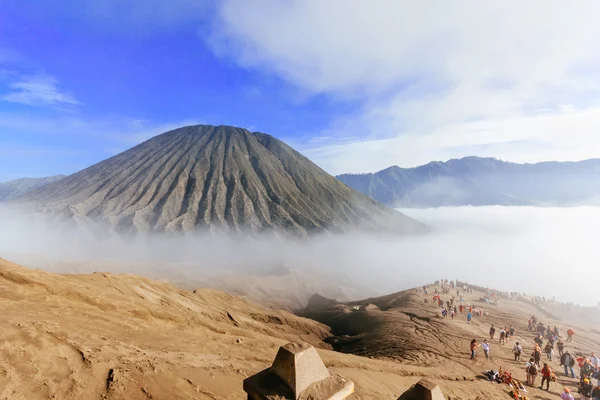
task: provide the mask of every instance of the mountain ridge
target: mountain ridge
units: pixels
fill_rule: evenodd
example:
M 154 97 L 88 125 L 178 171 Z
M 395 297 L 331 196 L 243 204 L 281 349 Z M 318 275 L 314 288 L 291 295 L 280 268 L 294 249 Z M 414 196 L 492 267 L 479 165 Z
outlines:
M 23 195 L 38 188 L 60 180 L 67 176 L 63 175 L 55 175 L 41 178 L 22 178 L 4 182 L 0 182 L 0 201 L 7 201 Z
M 444 162 L 436 161 L 412 168 L 402 168 L 398 166 L 392 166 L 375 173 L 357 174 L 343 174 L 336 177 L 350 187 L 382 203 L 392 207 L 428 207 L 474 205 L 505 205 L 563 206 L 583 203 L 596 203 L 600 196 L 600 159 L 590 159 L 576 162 L 568 161 L 551 161 L 521 164 L 508 162 L 495 158 L 485 158 L 470 156 Z

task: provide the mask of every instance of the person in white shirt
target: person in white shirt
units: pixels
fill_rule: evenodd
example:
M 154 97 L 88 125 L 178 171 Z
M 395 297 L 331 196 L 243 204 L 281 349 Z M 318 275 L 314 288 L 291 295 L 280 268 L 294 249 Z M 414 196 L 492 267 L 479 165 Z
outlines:
M 520 358 L 523 350 L 518 341 L 513 348 L 513 352 L 515 357 L 515 361 L 520 361 Z
M 490 348 L 489 344 L 486 339 L 483 343 L 482 345 L 483 351 L 484 349 L 484 354 L 486 359 L 489 359 L 489 354 Z

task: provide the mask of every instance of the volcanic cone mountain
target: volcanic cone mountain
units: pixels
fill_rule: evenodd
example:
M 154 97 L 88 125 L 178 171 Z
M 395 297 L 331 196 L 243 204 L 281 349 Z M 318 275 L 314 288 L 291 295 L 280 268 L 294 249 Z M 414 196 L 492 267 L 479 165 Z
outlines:
M 308 159 L 282 142 L 271 136 L 234 127 L 198 125 L 179 128 L 153 138 L 127 151 L 31 193 L 19 201 L 34 204 L 51 214 L 78 221 L 101 221 L 121 233 L 188 232 L 205 229 L 214 233 L 221 232 L 251 233 L 271 231 L 299 236 L 322 232 L 342 232 L 354 229 L 408 233 L 424 230 L 422 225 L 400 213 L 386 207 L 351 189 L 322 170 Z

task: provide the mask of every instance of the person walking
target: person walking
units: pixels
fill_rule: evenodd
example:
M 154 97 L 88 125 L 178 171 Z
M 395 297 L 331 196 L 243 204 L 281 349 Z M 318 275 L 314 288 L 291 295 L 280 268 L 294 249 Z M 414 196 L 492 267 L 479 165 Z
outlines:
M 526 363 L 527 383 L 530 386 L 534 386 L 535 382 L 535 377 L 537 376 L 538 372 L 538 368 L 536 363 L 535 362 L 534 358 L 531 358 L 527 364 Z
M 568 338 L 567 336 L 567 342 L 572 342 L 572 339 L 575 333 L 573 329 L 570 326 L 568 330 L 567 331 Z
M 559 352 L 559 357 L 562 357 L 564 352 L 564 344 L 563 340 L 559 338 L 557 343 L 556 344 L 557 348 Z
M 501 327 L 499 334 L 499 344 L 505 344 L 506 332 L 505 328 L 503 327 Z
M 541 348 L 536 344 L 532 355 L 536 364 L 540 369 L 541 365 L 540 366 L 541 359 Z
M 515 359 L 515 361 L 519 361 L 520 363 L 521 359 L 520 361 L 522 350 L 522 346 L 520 346 L 519 342 L 516 342 L 515 346 L 513 347 L 513 351 Z
M 550 341 L 546 345 L 544 350 L 547 356 L 547 359 L 550 361 L 552 361 L 553 349 L 553 347 Z
M 575 359 L 568 350 L 562 354 L 560 365 L 564 366 L 565 377 L 570 375 L 572 378 L 575 378 L 574 368 L 576 361 Z M 570 374 L 569 373 L 570 370 Z
M 476 350 L 479 346 L 477 343 L 476 339 L 472 339 L 471 343 L 470 344 L 471 357 L 469 358 L 472 360 L 474 360 L 476 355 Z
M 471 312 L 468 312 L 467 315 L 467 319 L 469 325 L 471 322 L 472 316 Z
M 544 381 L 546 384 L 546 391 L 549 391 L 549 386 L 552 375 L 552 372 L 547 363 L 544 363 L 544 367 L 542 369 L 542 379 L 540 387 L 540 389 L 543 389 Z
M 494 326 L 495 325 L 492 325 L 489 331 L 490 336 L 490 340 L 493 340 L 495 335 L 496 330 Z
M 484 339 L 484 341 L 482 347 L 486 359 L 489 359 L 490 347 L 489 342 L 488 344 L 487 339 Z
M 535 339 L 534 337 L 534 342 L 539 346 L 541 347 L 543 344 L 543 339 L 541 335 L 542 334 L 538 334 L 538 337 L 537 335 Z

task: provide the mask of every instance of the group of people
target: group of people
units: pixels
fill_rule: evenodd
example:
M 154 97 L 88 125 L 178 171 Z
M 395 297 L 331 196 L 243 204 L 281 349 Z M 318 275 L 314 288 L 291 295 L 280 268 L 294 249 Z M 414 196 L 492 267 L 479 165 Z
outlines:
M 511 324 L 508 328 L 504 327 L 501 327 L 499 333 L 499 344 L 506 344 L 507 340 L 511 339 L 510 338 L 515 336 L 516 330 Z M 489 332 L 490 336 L 490 339 L 493 340 L 495 336 L 496 332 L 496 328 L 492 325 Z
M 552 382 L 557 382 L 557 377 L 549 364 L 553 359 L 555 347 L 560 358 L 560 366 L 564 367 L 565 376 L 576 379 L 574 368 L 579 365 L 579 393 L 581 399 L 592 400 L 600 400 L 600 358 L 592 352 L 589 358 L 582 356 L 576 357 L 570 351 L 565 349 L 565 342 L 562 338 L 558 327 L 545 326 L 533 317 L 528 322 L 530 331 L 537 331 L 537 335 L 534 339 L 533 351 L 529 360 L 525 366 L 528 386 L 535 386 L 536 376 L 541 375 L 541 383 L 539 387 L 548 391 Z M 497 333 L 499 337 L 499 344 L 505 344 L 516 334 L 513 326 L 497 328 L 492 324 L 489 331 L 490 342 L 494 340 Z M 475 359 L 477 349 L 482 346 L 486 360 L 490 358 L 490 344 L 486 338 L 480 346 L 475 338 L 470 342 L 471 359 Z M 523 352 L 523 348 L 520 343 L 516 342 L 513 347 L 514 358 L 516 362 L 520 362 Z M 569 388 L 565 387 L 560 399 L 567 400 L 574 400 Z M 571 342 L 575 333 L 573 328 L 568 328 L 566 342 Z M 542 353 L 546 354 L 547 362 L 542 363 Z

